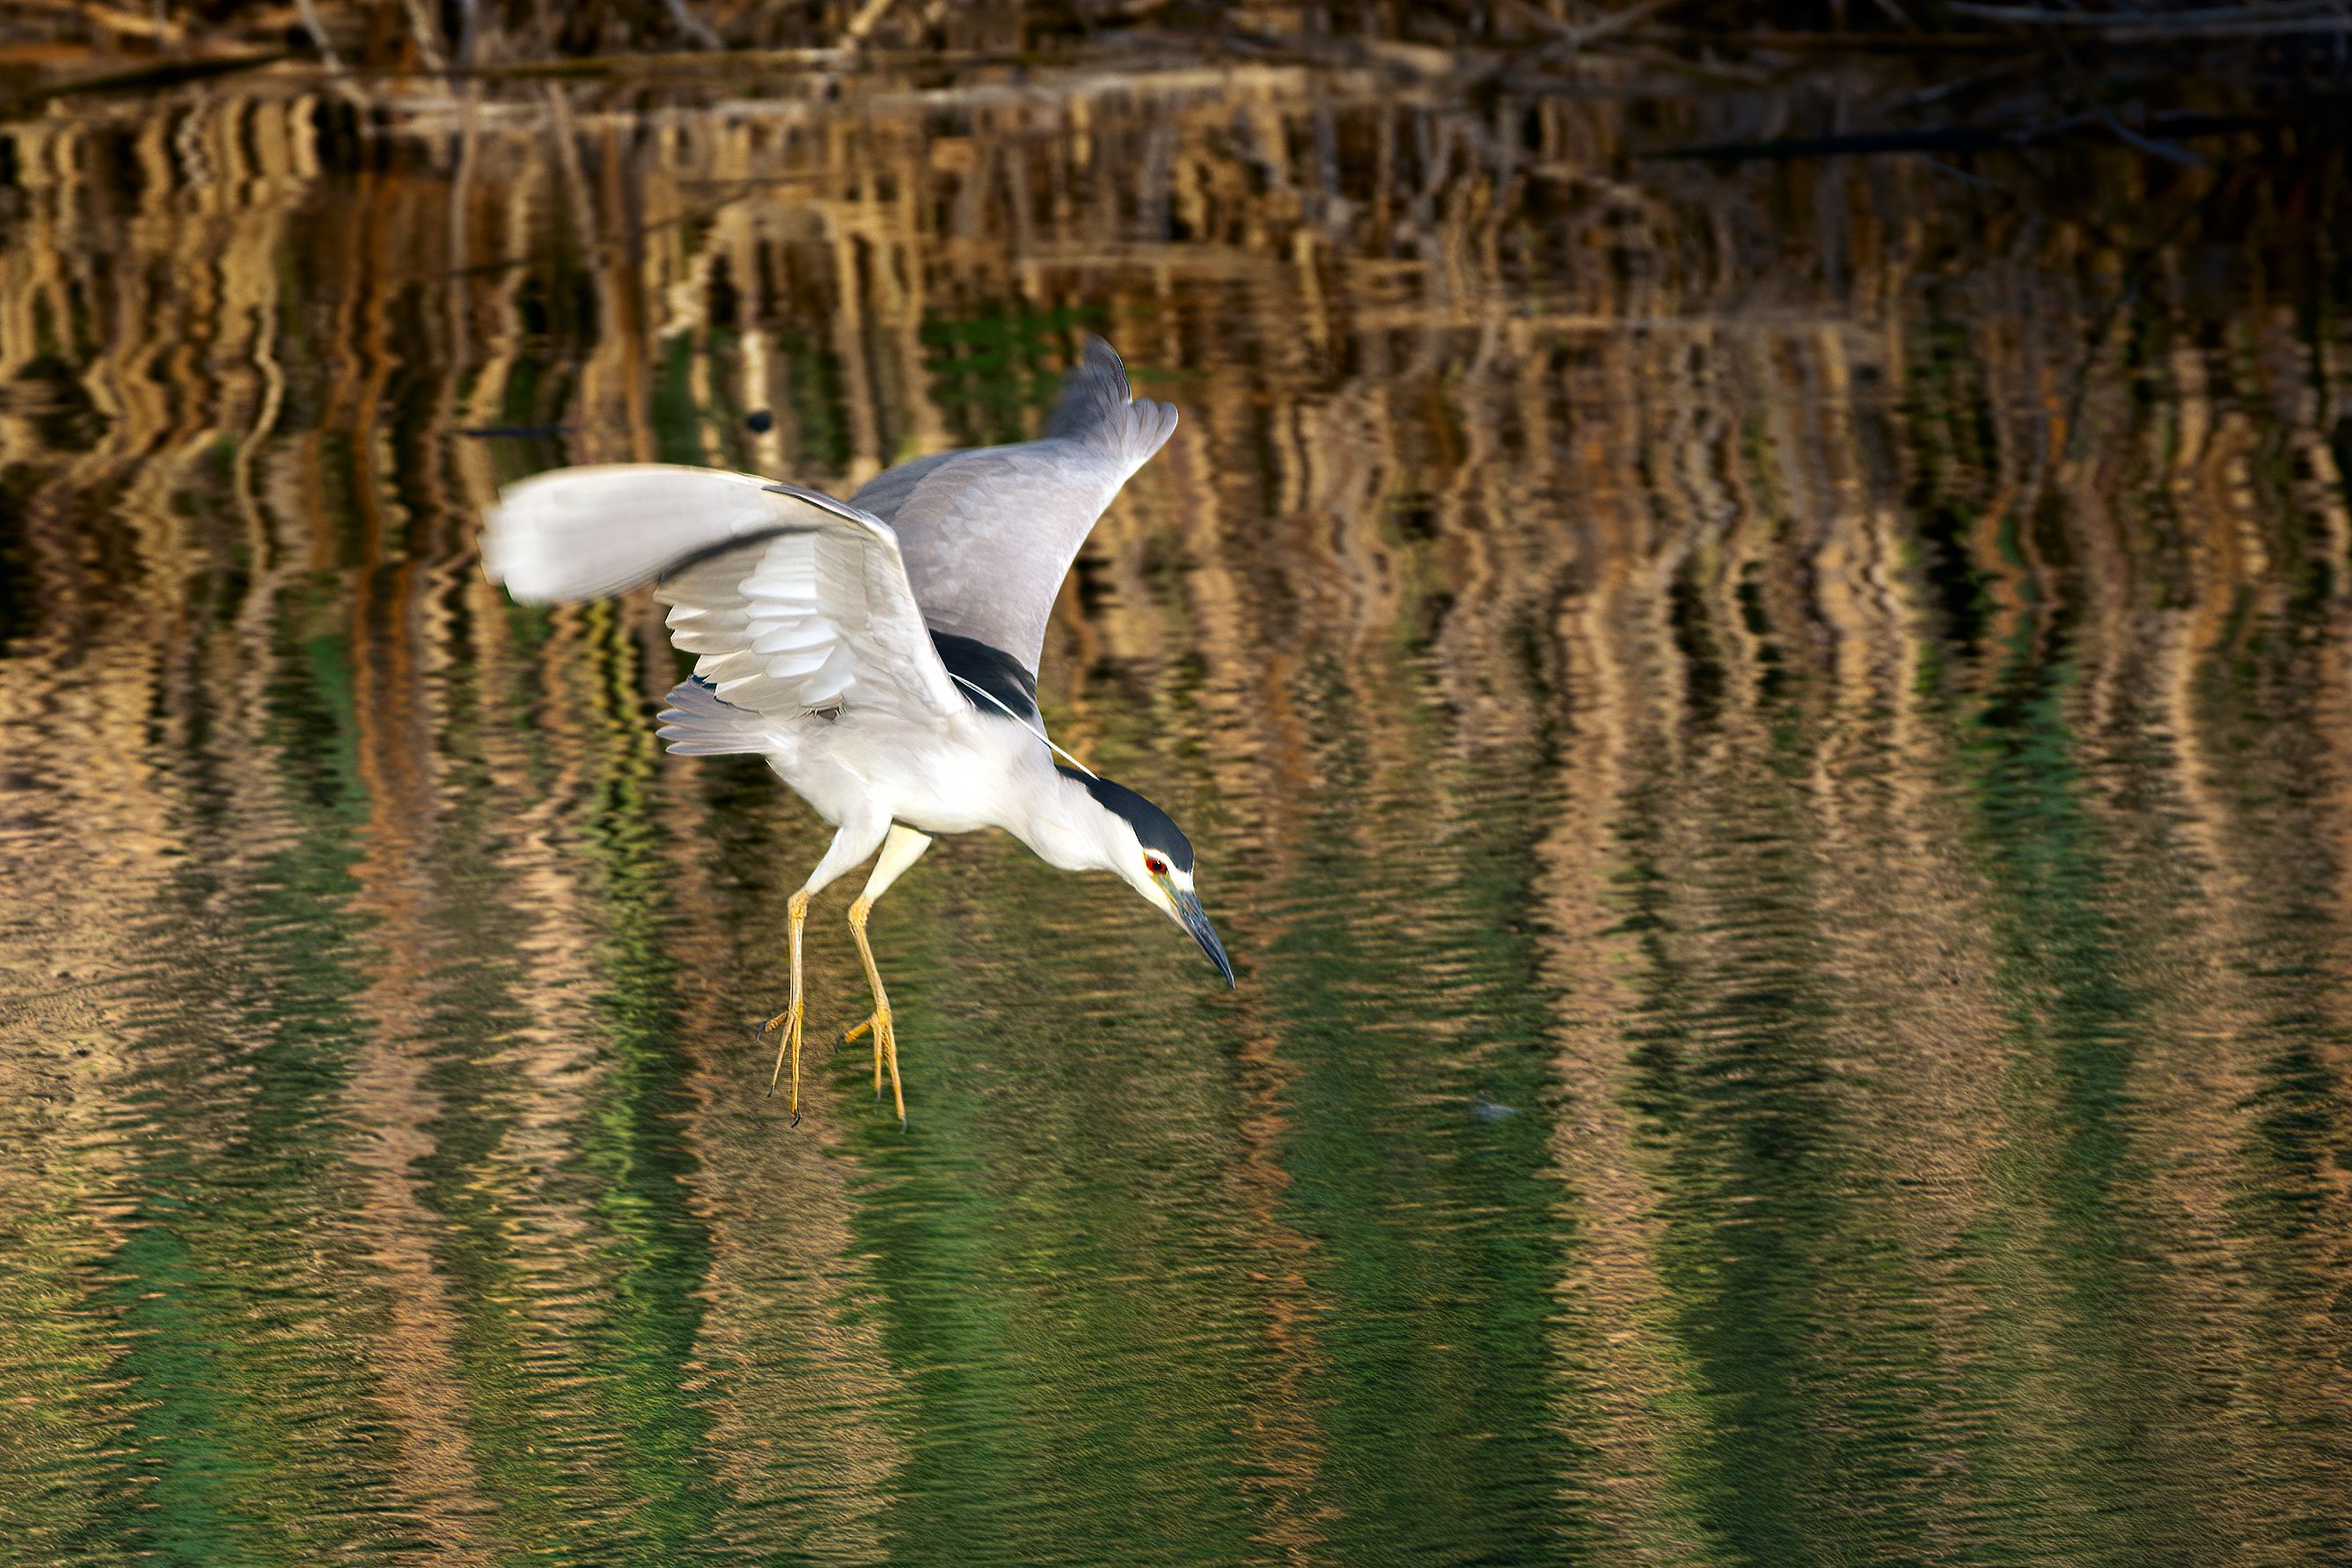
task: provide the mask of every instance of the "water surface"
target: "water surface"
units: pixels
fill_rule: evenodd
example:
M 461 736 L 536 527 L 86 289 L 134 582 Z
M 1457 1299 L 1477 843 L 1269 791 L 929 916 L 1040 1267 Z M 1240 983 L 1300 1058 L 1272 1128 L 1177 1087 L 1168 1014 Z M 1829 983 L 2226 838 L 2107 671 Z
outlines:
M 1769 114 L 1739 95 L 1500 98 L 1272 68 L 1191 79 L 488 90 L 364 109 L 330 90 L 77 104 L 0 131 L 0 1554 L 28 1563 L 1818 1563 L 2352 1561 L 2352 527 L 2340 159 L 2278 139 L 2189 168 L 2115 146 L 1990 160 L 1653 161 L 1642 151 L 1748 134 Z M 1056 737 L 1184 822 L 1243 984 L 1224 993 L 1184 939 L 1116 885 L 1054 873 L 1002 837 L 941 842 L 875 919 L 902 1032 L 911 1126 L 877 1108 L 860 1049 L 814 1058 L 801 1126 L 763 1094 L 790 894 L 829 835 L 751 759 L 667 759 L 648 721 L 677 666 L 649 601 L 518 609 L 478 574 L 476 519 L 500 482 L 562 462 L 656 458 L 744 466 L 844 492 L 906 456 L 1033 433 L 1082 328 L 1106 332 L 1184 424 L 1106 518 L 1066 588 L 1043 673 Z M 816 1025 L 866 1011 L 838 893 L 811 924 Z

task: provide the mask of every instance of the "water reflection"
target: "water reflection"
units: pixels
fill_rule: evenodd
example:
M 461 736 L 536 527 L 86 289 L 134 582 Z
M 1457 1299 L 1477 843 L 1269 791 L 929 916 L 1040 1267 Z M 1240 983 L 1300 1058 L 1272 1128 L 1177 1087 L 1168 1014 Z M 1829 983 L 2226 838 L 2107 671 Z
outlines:
M 304 1562 L 355 1551 L 449 1562 L 2315 1561 L 2352 1557 L 2346 1181 L 2352 667 L 2345 649 L 2341 285 L 2318 245 L 2333 154 L 2191 172 L 2112 153 L 1998 170 L 1999 189 L 1894 159 L 1728 169 L 1632 161 L 1633 147 L 1721 132 L 1736 103 L 1419 100 L 1272 68 L 1223 81 L 677 101 L 618 89 L 424 105 L 369 125 L 341 99 L 194 97 L 7 126 L 0 273 L 0 858 L 13 899 L 0 952 L 0 1122 L 16 1173 L 0 1200 L 0 1523 L 31 1560 Z M 519 610 L 475 570 L 473 521 L 499 481 L 555 462 L 651 458 L 751 466 L 844 492 L 905 455 L 1030 430 L 1081 325 L 1106 331 L 1187 423 L 1106 521 L 1066 591 L 1045 674 L 1058 734 L 1191 825 L 1244 987 L 1207 987 L 1149 913 L 991 840 L 942 843 L 877 916 L 910 1054 L 913 1130 L 872 1112 L 859 1053 L 822 1058 L 801 1128 L 760 1094 L 790 890 L 824 836 L 751 762 L 664 759 L 647 719 L 677 666 L 649 603 Z M 811 928 L 818 1022 L 864 994 L 835 909 Z

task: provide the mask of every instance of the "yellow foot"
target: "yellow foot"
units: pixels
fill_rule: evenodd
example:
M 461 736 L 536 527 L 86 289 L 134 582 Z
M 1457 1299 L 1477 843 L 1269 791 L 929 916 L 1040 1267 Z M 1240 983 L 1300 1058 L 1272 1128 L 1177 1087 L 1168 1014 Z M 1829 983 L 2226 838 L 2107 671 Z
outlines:
M 843 1035 L 840 1044 L 845 1046 L 871 1032 L 875 1040 L 875 1091 L 877 1101 L 881 1096 L 884 1068 L 887 1061 L 895 1106 L 903 1131 L 906 1124 L 906 1112 L 898 1067 L 895 1034 L 890 1009 L 886 1005 L 880 1007 L 866 1020 Z
M 793 1069 L 791 1106 L 793 1127 L 799 1121 L 798 1102 L 800 1056 L 803 1032 L 803 1002 L 796 997 L 784 1012 L 769 1020 L 762 1029 L 763 1034 L 783 1029 L 769 1090 L 772 1098 L 789 1053 Z

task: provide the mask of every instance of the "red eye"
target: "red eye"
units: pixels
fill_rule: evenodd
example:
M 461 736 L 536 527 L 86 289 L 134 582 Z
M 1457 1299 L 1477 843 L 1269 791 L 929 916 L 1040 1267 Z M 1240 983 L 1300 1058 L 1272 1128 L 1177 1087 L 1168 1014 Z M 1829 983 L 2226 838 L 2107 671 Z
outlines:
M 1167 874 L 1168 868 L 1167 863 L 1156 857 L 1146 857 L 1147 870 L 1153 876 L 1162 876 Z

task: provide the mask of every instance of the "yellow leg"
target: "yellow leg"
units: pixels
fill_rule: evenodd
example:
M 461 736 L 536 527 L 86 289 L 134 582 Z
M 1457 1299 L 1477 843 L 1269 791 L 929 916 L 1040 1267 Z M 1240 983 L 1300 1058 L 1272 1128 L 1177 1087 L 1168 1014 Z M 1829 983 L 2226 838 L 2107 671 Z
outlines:
M 876 1094 L 879 1098 L 883 1066 L 887 1059 L 895 1106 L 902 1129 L 907 1120 L 898 1068 L 892 1017 L 887 995 L 866 933 L 866 923 L 872 904 L 870 897 L 861 896 L 850 907 L 848 919 L 875 1001 L 875 1011 L 867 1022 L 845 1038 L 851 1038 L 870 1029 L 875 1038 L 876 1060 Z
M 803 982 L 803 933 L 809 903 L 807 892 L 795 892 L 788 901 L 791 995 L 785 1011 L 768 1022 L 762 1033 L 783 1029 L 769 1093 L 772 1094 L 789 1052 L 793 1071 L 791 1105 L 793 1125 L 797 1125 L 799 1115 L 800 1061 L 805 1008 Z

